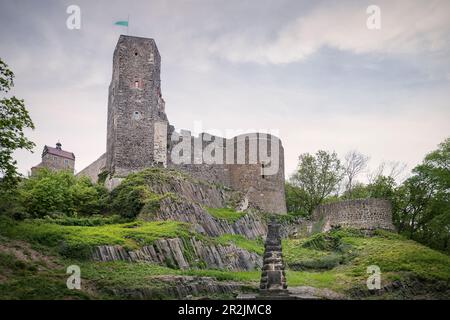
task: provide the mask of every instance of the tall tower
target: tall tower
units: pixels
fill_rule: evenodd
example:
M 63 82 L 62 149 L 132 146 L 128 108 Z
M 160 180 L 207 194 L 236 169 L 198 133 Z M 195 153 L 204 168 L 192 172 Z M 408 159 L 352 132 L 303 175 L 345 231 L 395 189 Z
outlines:
M 165 105 L 161 94 L 160 77 L 161 58 L 156 45 L 153 39 L 121 35 L 114 51 L 112 79 L 109 88 L 107 132 L 107 140 L 106 169 L 112 174 L 119 176 L 124 176 L 128 174 L 151 166 L 167 164 L 167 135 L 168 121 L 165 112 Z

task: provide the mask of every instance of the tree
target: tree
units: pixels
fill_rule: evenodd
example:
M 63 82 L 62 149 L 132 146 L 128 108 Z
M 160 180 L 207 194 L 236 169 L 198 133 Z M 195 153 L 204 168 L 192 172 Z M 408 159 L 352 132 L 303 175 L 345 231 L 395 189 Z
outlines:
M 403 173 L 407 166 L 405 163 L 394 161 L 390 161 L 388 162 L 384 161 L 373 171 L 368 173 L 367 178 L 370 183 L 374 183 L 380 176 L 389 177 L 395 180 L 399 181 L 400 184 L 404 179 Z
M 18 149 L 23 149 L 31 151 L 35 144 L 26 138 L 24 133 L 24 129 L 29 128 L 34 129 L 34 125 L 24 104 L 24 101 L 13 96 L 9 98 L 3 97 L 0 101 L 0 175 L 5 182 L 4 186 L 16 183 L 19 175 L 17 171 L 17 162 L 12 156 L 14 151 Z M 4 62 L 0 58 L 0 92 L 6 93 L 13 87 L 14 74 Z
M 298 216 L 307 215 L 306 206 L 307 196 L 306 192 L 302 189 L 286 181 L 285 188 L 285 193 L 287 210 L 290 214 Z
M 413 169 L 413 176 L 406 180 L 400 189 L 401 193 L 402 206 L 398 212 L 396 218 L 399 230 L 416 240 L 438 249 L 450 252 L 450 140 L 448 137 L 444 142 L 440 144 L 438 149 L 428 154 L 422 163 Z
M 339 160 L 335 152 L 332 153 L 320 150 L 314 155 L 307 153 L 300 155 L 297 171 L 293 174 L 290 180 L 293 185 L 303 190 L 305 194 L 305 210 L 310 214 L 318 205 L 322 203 L 327 196 L 336 191 L 343 177 L 343 171 Z
M 77 178 L 70 171 L 62 171 L 56 172 L 45 169 L 40 169 L 36 174 L 20 182 L 18 189 L 19 196 L 17 200 L 20 204 L 24 211 L 25 215 L 34 218 L 41 218 L 46 216 L 59 215 L 72 215 L 76 214 L 85 215 L 90 215 L 100 213 L 104 207 L 106 198 L 108 195 L 106 189 L 100 185 L 95 185 L 86 177 Z
M 344 165 L 343 164 L 344 175 L 346 179 L 345 186 L 345 192 L 351 195 L 354 183 L 354 181 L 359 174 L 366 168 L 369 159 L 370 158 L 355 150 L 353 150 L 348 152 L 345 156 Z

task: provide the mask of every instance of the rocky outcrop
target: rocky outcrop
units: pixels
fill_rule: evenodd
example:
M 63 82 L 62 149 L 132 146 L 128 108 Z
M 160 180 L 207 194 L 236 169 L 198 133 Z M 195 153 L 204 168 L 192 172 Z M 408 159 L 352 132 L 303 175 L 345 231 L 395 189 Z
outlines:
M 219 219 L 212 216 L 201 206 L 193 202 L 175 201 L 169 199 L 165 199 L 161 202 L 160 211 L 154 215 L 154 220 L 173 220 L 186 222 L 192 224 L 196 232 L 205 234 L 214 237 L 226 234 L 239 234 L 245 236 L 246 238 L 253 239 L 260 237 L 265 237 L 267 230 L 266 222 L 256 212 L 249 212 L 240 219 L 235 222 L 231 222 L 224 219 Z
M 145 208 L 139 216 L 140 219 L 147 220 L 172 220 L 186 222 L 192 224 L 196 232 L 214 237 L 226 234 L 237 234 L 242 235 L 250 239 L 254 239 L 260 237 L 265 237 L 267 230 L 266 222 L 254 211 L 250 207 L 247 214 L 237 221 L 233 222 L 225 219 L 219 219 L 210 215 L 205 207 L 220 208 L 230 206 L 234 208 L 238 207 L 243 197 L 240 193 L 229 189 L 192 178 L 183 173 L 173 170 L 157 173 L 152 177 L 145 181 L 153 192 L 162 195 L 172 194 L 174 197 L 166 197 L 160 201 L 159 210 L 150 213 L 145 212 Z
M 209 277 L 179 276 L 165 275 L 163 276 L 156 276 L 151 278 L 152 283 L 161 284 L 160 286 L 152 287 L 154 286 L 135 288 L 115 288 L 111 289 L 114 295 L 129 299 L 163 299 L 168 297 L 177 299 L 202 298 L 214 298 L 226 296 L 231 298 L 235 297 L 241 292 L 250 291 L 256 289 L 250 284 L 242 283 L 230 281 L 220 282 L 213 278 Z
M 160 194 L 172 193 L 187 201 L 201 204 L 210 207 L 225 207 L 232 196 L 240 197 L 236 192 L 203 181 L 194 179 L 186 174 L 172 170 L 165 173 L 165 174 L 170 176 L 164 179 L 163 184 L 159 179 L 149 180 L 147 182 L 153 192 Z
M 182 269 L 203 267 L 210 269 L 245 270 L 252 270 L 261 268 L 262 260 L 260 256 L 255 253 L 245 250 L 234 245 L 223 245 L 211 243 L 207 243 L 193 238 L 186 240 L 178 238 L 172 239 L 158 239 L 153 245 L 145 246 L 138 250 L 129 251 L 120 246 L 96 246 L 93 252 L 93 259 L 99 261 L 108 261 L 123 260 L 133 262 L 145 262 L 154 263 L 171 267 Z

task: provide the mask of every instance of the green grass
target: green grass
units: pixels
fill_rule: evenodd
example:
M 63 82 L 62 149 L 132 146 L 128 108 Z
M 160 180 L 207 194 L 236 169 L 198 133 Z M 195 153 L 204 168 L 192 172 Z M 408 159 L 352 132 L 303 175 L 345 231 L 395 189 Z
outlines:
M 46 264 L 42 261 L 25 261 L 17 259 L 14 255 L 0 251 L 0 300 L 9 300 L 34 299 L 45 300 L 68 299 L 90 299 L 91 295 L 85 292 L 76 290 L 69 290 L 66 285 L 67 276 L 64 269 L 59 266 L 55 269 L 48 268 Z
M 182 275 L 208 277 L 213 277 L 220 281 L 230 280 L 235 281 L 252 282 L 259 281 L 260 271 L 240 271 L 238 272 L 222 270 L 201 270 L 197 269 L 183 270 L 175 269 L 148 263 L 131 263 L 123 261 L 103 262 L 91 262 L 85 261 L 80 266 L 85 276 L 93 280 L 99 280 L 113 284 L 119 284 L 135 286 L 151 281 L 152 277 L 162 275 Z
M 392 232 L 382 231 L 375 232 L 374 236 L 368 237 L 353 230 L 339 230 L 331 232 L 331 235 L 340 239 L 340 243 L 337 249 L 331 251 L 330 247 L 317 242 L 318 236 L 308 238 L 284 240 L 283 245 L 285 261 L 288 265 L 298 263 L 313 270 L 334 256 L 345 258 L 335 265 L 330 264 L 326 271 L 318 272 L 313 271 L 299 272 L 288 271 L 287 277 L 289 285 L 307 285 L 319 287 L 327 287 L 334 290 L 344 292 L 356 287 L 364 288 L 368 276 L 367 267 L 371 265 L 377 265 L 381 268 L 382 286 L 394 280 L 407 282 L 414 279 L 428 283 L 440 282 L 449 285 L 450 281 L 450 256 L 438 252 Z
M 188 225 L 184 223 L 173 221 L 158 221 L 148 222 L 138 221 L 129 223 L 94 226 L 67 226 L 35 220 L 16 223 L 2 219 L 0 222 L 0 234 L 15 239 L 19 239 L 27 241 L 31 243 L 39 244 L 58 249 L 59 253 L 67 256 L 78 257 L 88 257 L 91 247 L 102 245 L 120 245 L 130 250 L 139 248 L 143 246 L 152 244 L 155 240 L 163 238 L 187 238 L 193 235 Z
M 358 277 L 366 277 L 366 268 L 370 265 L 378 265 L 383 273 L 408 273 L 425 280 L 435 280 L 450 281 L 450 257 L 440 252 L 431 249 L 411 240 L 407 240 L 399 238 L 395 235 L 391 238 L 377 236 L 368 238 L 343 238 L 344 242 L 351 244 L 358 249 L 358 254 L 353 264 L 347 268 L 346 272 L 350 275 Z
M 286 273 L 287 281 L 289 286 L 310 286 L 320 288 L 332 288 L 337 289 L 337 274 L 330 272 L 306 272 L 292 271 L 288 270 Z
M 214 208 L 206 207 L 207 212 L 214 217 L 218 219 L 221 219 L 226 220 L 231 222 L 235 222 L 241 218 L 245 215 L 245 212 L 238 212 L 230 208 Z
M 256 253 L 260 255 L 264 254 L 264 247 L 263 243 L 261 239 L 248 239 L 241 235 L 231 234 L 225 234 L 213 239 L 217 242 L 224 245 L 233 244 L 240 248 L 244 249 L 248 251 Z
M 309 238 L 299 239 L 293 239 L 283 240 L 283 253 L 287 266 L 295 270 L 306 270 L 310 271 L 327 270 L 332 269 L 342 264 L 348 263 L 354 257 L 354 252 L 350 245 L 343 245 L 339 237 L 320 234 L 316 234 Z
M 82 258 L 78 251 L 98 245 L 121 245 L 129 249 L 135 249 L 152 243 L 157 239 L 178 237 L 185 239 L 196 235 L 190 231 L 189 225 L 173 221 L 138 222 L 92 226 L 70 226 L 40 220 L 16 222 L 8 219 L 0 219 L 0 241 L 6 244 L 9 238 L 23 240 L 33 245 L 22 250 L 23 254 L 28 257 L 27 250 L 36 249 L 44 255 L 49 255 L 58 262 L 56 267 L 47 267 L 42 262 L 20 260 L 6 251 L 0 251 L 0 298 L 9 299 L 37 298 L 50 299 L 65 299 L 110 298 L 117 297 L 113 289 L 142 288 L 165 292 L 169 284 L 155 277 L 163 275 L 184 275 L 215 278 L 219 281 L 234 281 L 246 283 L 249 287 L 257 288 L 260 277 L 260 271 L 237 271 L 198 269 L 182 270 L 146 263 L 131 263 L 123 261 L 105 262 L 90 261 Z M 287 265 L 301 265 L 300 271 L 287 270 L 288 286 L 311 286 L 319 288 L 327 288 L 346 294 L 357 288 L 364 288 L 368 276 L 367 267 L 375 264 L 381 268 L 382 286 L 398 279 L 404 282 L 420 280 L 433 290 L 435 284 L 441 288 L 448 288 L 450 281 L 450 257 L 391 232 L 377 231 L 371 238 L 353 230 L 333 230 L 325 235 L 316 235 L 306 238 L 283 240 L 283 255 Z M 83 280 L 98 289 L 92 293 L 70 291 L 65 288 L 65 266 L 75 264 L 81 267 Z M 226 245 L 232 243 L 239 247 L 260 254 L 264 253 L 262 239 L 251 240 L 239 235 L 226 234 L 216 238 L 210 238 L 203 236 L 204 240 Z

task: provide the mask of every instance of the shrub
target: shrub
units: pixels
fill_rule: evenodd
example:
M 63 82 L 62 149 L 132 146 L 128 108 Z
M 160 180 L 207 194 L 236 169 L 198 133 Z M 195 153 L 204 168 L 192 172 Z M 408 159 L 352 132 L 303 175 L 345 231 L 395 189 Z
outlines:
M 305 248 L 309 248 L 317 250 L 332 251 L 338 250 L 341 244 L 341 242 L 340 237 L 337 236 L 331 233 L 320 233 L 312 236 L 311 238 L 304 242 L 302 246 Z
M 141 210 L 151 197 L 152 193 L 148 186 L 142 185 L 135 185 L 121 184 L 114 190 L 111 197 L 112 199 L 111 206 L 113 211 L 119 214 L 123 217 L 128 218 L 135 218 L 139 214 Z
M 87 177 L 78 178 L 68 171 L 53 172 L 46 169 L 42 169 L 28 179 L 23 179 L 19 185 L 16 193 L 10 196 L 10 202 L 18 203 L 10 215 L 15 218 L 24 218 L 28 217 L 37 218 L 42 218 L 46 216 L 83 215 L 99 214 L 105 206 L 107 193 L 106 189 L 99 185 L 95 185 Z

